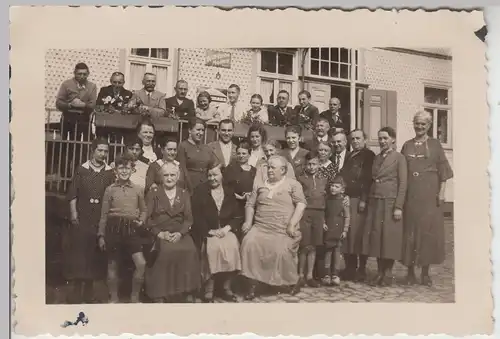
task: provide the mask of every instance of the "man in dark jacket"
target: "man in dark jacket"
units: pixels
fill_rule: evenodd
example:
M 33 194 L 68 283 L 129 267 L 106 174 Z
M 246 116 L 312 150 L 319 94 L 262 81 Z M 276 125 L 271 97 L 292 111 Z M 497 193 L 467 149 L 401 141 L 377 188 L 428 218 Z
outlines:
M 195 117 L 195 107 L 194 102 L 186 97 L 188 90 L 188 83 L 184 80 L 180 80 L 176 82 L 175 91 L 177 93 L 173 96 L 166 99 L 166 104 L 167 116 L 175 117 L 181 119 L 188 119 L 191 117 Z
M 269 120 L 269 124 L 275 126 L 279 126 L 294 125 L 298 124 L 297 114 L 292 108 L 288 106 L 289 100 L 289 93 L 285 90 L 280 90 L 277 96 L 277 100 L 278 104 L 276 106 L 272 106 L 268 108 Z
M 132 96 L 132 92 L 124 88 L 125 78 L 123 73 L 119 72 L 115 72 L 111 75 L 110 82 L 110 86 L 102 87 L 99 92 L 96 105 L 98 111 L 105 111 L 111 113 L 119 112 L 123 111 L 126 107 Z
M 348 131 L 348 117 L 344 116 L 340 114 L 339 109 L 341 108 L 341 104 L 339 98 L 334 97 L 329 100 L 329 109 L 322 112 L 320 115 L 328 119 L 331 128 L 334 130 L 342 129 L 346 134 Z

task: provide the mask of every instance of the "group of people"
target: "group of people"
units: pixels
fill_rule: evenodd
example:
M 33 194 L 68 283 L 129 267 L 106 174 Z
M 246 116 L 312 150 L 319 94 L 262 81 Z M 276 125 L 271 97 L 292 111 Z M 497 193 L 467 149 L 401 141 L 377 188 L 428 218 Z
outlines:
M 285 126 L 286 149 L 277 140 L 268 140 L 266 130 L 260 121 L 251 122 L 246 140 L 234 143 L 235 114 L 221 115 L 218 124 L 218 140 L 208 144 L 203 143 L 207 120 L 194 116 L 188 116 L 188 138 L 181 142 L 176 138 L 163 138 L 156 144 L 154 122 L 146 115 L 140 120 L 136 132 L 125 139 L 125 152 L 107 164 L 109 145 L 107 139 L 97 138 L 91 142 L 91 159 L 78 167 L 67 194 L 70 206 L 71 224 L 67 229 L 64 272 L 73 287 L 72 295 L 79 302 L 92 302 L 93 280 L 106 278 L 111 302 L 118 302 L 119 268 L 124 256 L 132 259 L 134 267 L 130 300 L 138 303 L 142 289 L 152 302 L 195 301 L 198 294 L 204 302 L 213 302 L 216 293 L 229 302 L 239 301 L 233 289 L 233 280 L 238 275 L 245 277 L 248 283 L 244 298 L 252 301 L 259 292 L 258 286 L 267 285 L 296 295 L 305 284 L 311 287 L 339 285 L 342 279 L 369 283 L 374 286 L 387 286 L 394 283 L 392 268 L 396 260 L 408 267 L 405 283 L 431 285 L 430 265 L 440 265 L 444 259 L 444 227 L 442 210 L 446 181 L 454 176 L 439 140 L 427 136 L 433 120 L 427 111 L 418 111 L 413 120 L 415 137 L 405 142 L 400 152 L 395 148 L 396 132 L 390 127 L 382 127 L 377 134 L 381 153 L 376 155 L 366 147 L 366 134 L 359 128 L 347 133 L 331 125 L 330 118 L 319 113 L 310 122 L 315 134 L 310 142 L 303 143 L 300 123 Z M 376 277 L 367 277 L 366 266 L 369 257 L 376 258 L 378 266 Z M 177 83 L 178 92 L 186 92 L 185 83 Z M 340 273 L 340 256 L 345 260 L 345 269 Z M 422 268 L 419 282 L 415 270 L 417 266 Z
M 243 102 L 240 98 L 240 87 L 232 83 L 227 90 L 227 103 L 214 103 L 209 92 L 205 91 L 198 93 L 196 103 L 187 97 L 188 90 L 188 83 L 184 80 L 177 81 L 175 88 L 175 96 L 169 97 L 156 89 L 156 75 L 152 73 L 145 73 L 142 80 L 143 88 L 132 92 L 124 88 L 125 80 L 124 74 L 120 72 L 114 72 L 111 76 L 109 86 L 103 87 L 98 92 L 95 84 L 88 80 L 89 68 L 85 63 L 79 63 L 75 66 L 74 77 L 63 82 L 57 95 L 56 107 L 64 113 L 67 122 L 78 121 L 85 129 L 85 119 L 93 110 L 110 113 L 135 114 L 146 115 L 153 117 L 168 117 L 176 119 L 187 119 L 196 117 L 206 122 L 217 122 L 226 119 L 249 124 L 257 122 L 277 126 L 300 125 L 304 128 L 313 128 L 312 122 L 320 115 L 328 119 L 331 127 L 347 129 L 349 119 L 340 113 L 341 104 L 339 98 L 331 98 L 329 102 L 329 109 L 321 113 L 311 102 L 311 93 L 305 90 L 301 91 L 298 95 L 299 105 L 293 108 L 289 106 L 290 102 L 290 94 L 285 90 L 280 90 L 277 94 L 277 105 L 267 107 L 261 95 L 257 94 L 252 95 L 249 103 Z M 82 111 L 87 114 L 72 114 L 68 112 Z

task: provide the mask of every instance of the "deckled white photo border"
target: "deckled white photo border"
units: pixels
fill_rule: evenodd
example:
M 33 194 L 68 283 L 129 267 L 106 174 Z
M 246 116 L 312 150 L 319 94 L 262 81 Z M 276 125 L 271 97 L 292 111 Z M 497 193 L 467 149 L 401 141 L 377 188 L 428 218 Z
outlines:
M 184 336 L 195 333 L 237 334 L 251 332 L 264 336 L 287 335 L 309 336 L 315 334 L 420 334 L 443 333 L 458 336 L 492 332 L 492 308 L 490 254 L 489 186 L 488 169 L 490 152 L 488 141 L 489 114 L 486 99 L 485 45 L 472 33 L 484 24 L 482 12 L 377 11 L 361 10 L 346 12 L 336 10 L 304 11 L 293 9 L 271 11 L 267 10 L 243 9 L 224 11 L 213 8 L 116 8 L 20 7 L 11 9 L 11 49 L 13 117 L 11 124 L 15 199 L 12 209 L 14 227 L 13 252 L 15 263 L 15 308 L 16 333 L 31 336 L 48 333 L 52 335 L 97 334 L 118 335 L 122 333 L 144 334 L 173 333 Z M 90 48 L 128 47 L 155 45 L 182 47 L 348 46 L 451 47 L 453 52 L 454 191 L 456 302 L 452 304 L 346 304 L 188 304 L 170 305 L 166 304 L 74 305 L 45 305 L 44 239 L 44 173 L 40 170 L 44 163 L 44 115 L 45 49 L 50 48 Z M 87 327 L 61 329 L 60 324 L 82 310 L 92 319 Z M 286 27 L 283 35 L 270 35 L 265 22 Z

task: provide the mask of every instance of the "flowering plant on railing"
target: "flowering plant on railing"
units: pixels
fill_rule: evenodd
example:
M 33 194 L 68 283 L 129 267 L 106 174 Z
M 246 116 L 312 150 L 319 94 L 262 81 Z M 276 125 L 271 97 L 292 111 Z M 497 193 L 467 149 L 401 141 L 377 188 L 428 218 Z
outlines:
M 115 113 L 123 113 L 123 114 L 127 113 L 127 108 L 128 110 L 127 104 L 130 100 L 130 96 L 126 95 L 124 96 L 120 95 L 114 96 L 109 95 L 102 99 L 102 105 L 98 105 L 98 111 L 100 111 L 112 114 Z
M 311 129 L 313 128 L 312 124 L 312 120 L 310 116 L 301 111 L 298 115 L 298 122 L 301 127 L 305 129 Z
M 166 113 L 166 117 L 171 119 L 178 120 L 179 120 L 179 118 L 175 111 L 175 107 L 170 107 L 172 108 L 167 108 Z
M 249 110 L 245 115 L 240 121 L 241 122 L 250 125 L 257 123 L 264 124 L 259 114 L 258 113 L 260 112 L 255 113 L 251 110 Z

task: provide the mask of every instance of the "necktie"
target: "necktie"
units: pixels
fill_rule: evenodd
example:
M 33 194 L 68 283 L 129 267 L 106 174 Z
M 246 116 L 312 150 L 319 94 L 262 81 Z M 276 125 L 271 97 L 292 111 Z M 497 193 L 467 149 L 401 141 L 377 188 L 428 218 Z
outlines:
M 235 116 L 235 105 L 234 103 L 231 107 L 231 111 L 230 118 L 232 120 L 234 120 Z
M 338 173 L 340 169 L 340 163 L 341 157 L 340 153 L 336 155 L 336 157 L 334 165 L 335 173 Z

